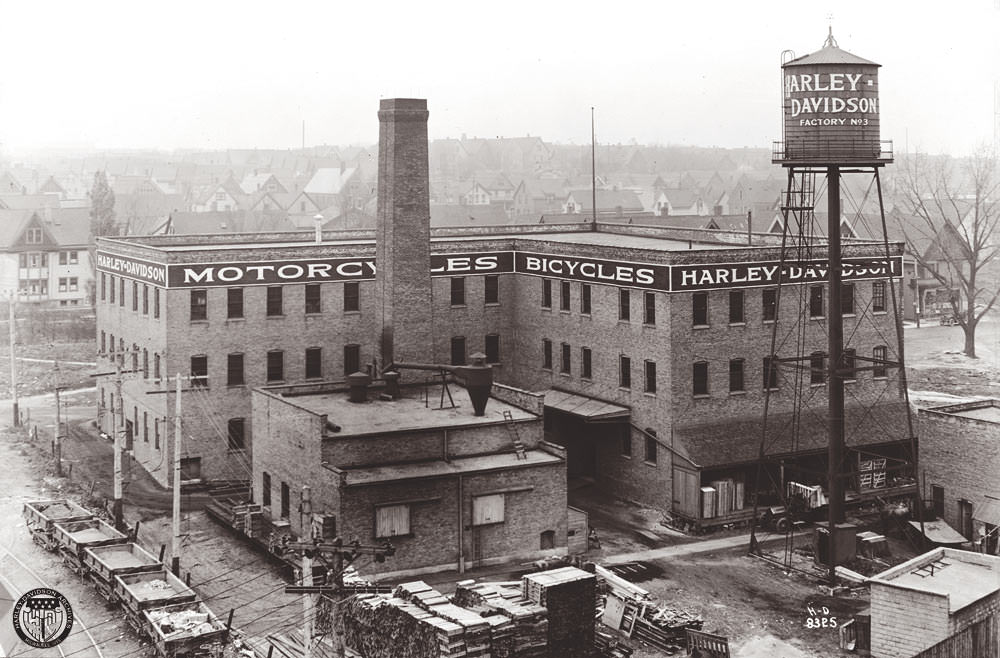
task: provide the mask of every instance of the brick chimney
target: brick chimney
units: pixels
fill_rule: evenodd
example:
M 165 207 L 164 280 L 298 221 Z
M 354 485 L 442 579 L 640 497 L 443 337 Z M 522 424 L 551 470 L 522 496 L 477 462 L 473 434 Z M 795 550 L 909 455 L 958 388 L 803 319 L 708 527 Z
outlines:
M 429 175 L 427 129 L 428 113 L 426 99 L 381 99 L 379 113 L 379 145 L 376 241 L 376 313 L 380 336 L 381 365 L 386 366 L 394 361 L 433 363 L 433 339 L 431 305 Z

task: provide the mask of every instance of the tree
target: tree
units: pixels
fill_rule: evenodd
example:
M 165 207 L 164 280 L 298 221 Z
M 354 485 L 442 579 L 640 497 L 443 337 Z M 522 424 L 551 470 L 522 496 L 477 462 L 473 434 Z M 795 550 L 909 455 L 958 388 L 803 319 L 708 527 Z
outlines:
M 94 182 L 90 193 L 91 203 L 90 217 L 91 221 L 91 236 L 94 240 L 99 236 L 112 235 L 116 234 L 115 213 L 115 195 L 108 182 L 105 172 L 97 171 L 94 176 Z
M 91 203 L 90 218 L 90 239 L 88 248 L 91 268 L 94 275 L 88 293 L 92 307 L 96 304 L 96 250 L 96 237 L 117 234 L 117 227 L 115 221 L 115 195 L 108 182 L 105 172 L 99 170 L 95 172 L 93 185 L 90 194 Z
M 1000 174 L 996 167 L 996 158 L 983 147 L 968 158 L 957 162 L 949 158 L 933 160 L 924 155 L 913 156 L 906 161 L 901 172 L 899 187 L 901 205 L 909 217 L 900 221 L 908 252 L 927 276 L 934 278 L 949 291 L 947 302 L 964 333 L 964 354 L 976 359 L 975 336 L 978 323 L 997 302 L 1000 290 L 995 274 L 1000 253 Z

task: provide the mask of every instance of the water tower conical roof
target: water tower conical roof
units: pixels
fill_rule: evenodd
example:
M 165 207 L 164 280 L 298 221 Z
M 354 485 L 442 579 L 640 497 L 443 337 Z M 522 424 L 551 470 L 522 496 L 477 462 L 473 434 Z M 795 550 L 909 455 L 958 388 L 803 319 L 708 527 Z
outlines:
M 823 65 L 834 64 L 849 64 L 873 66 L 881 66 L 876 63 L 860 57 L 839 48 L 831 31 L 822 48 L 818 51 L 791 60 L 783 64 L 782 68 L 793 66 Z

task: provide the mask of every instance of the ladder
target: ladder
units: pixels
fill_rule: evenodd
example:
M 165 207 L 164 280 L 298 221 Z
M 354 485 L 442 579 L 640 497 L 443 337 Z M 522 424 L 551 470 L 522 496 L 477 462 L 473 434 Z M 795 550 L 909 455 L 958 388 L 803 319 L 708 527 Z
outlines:
M 506 423 L 506 426 L 512 438 L 513 446 L 517 455 L 517 460 L 526 459 L 526 453 L 524 444 L 520 440 L 511 412 L 508 410 L 503 410 L 503 417 Z

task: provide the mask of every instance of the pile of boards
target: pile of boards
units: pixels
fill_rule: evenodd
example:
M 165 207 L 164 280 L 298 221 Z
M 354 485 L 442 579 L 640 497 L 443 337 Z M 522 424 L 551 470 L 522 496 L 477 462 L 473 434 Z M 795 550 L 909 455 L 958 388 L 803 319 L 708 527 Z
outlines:
M 347 646 L 359 655 L 368 658 L 573 658 L 592 655 L 594 639 L 594 602 L 596 595 L 596 579 L 593 574 L 570 567 L 526 576 L 519 582 L 490 583 L 460 582 L 451 600 L 422 581 L 399 584 L 391 594 L 366 593 L 356 595 L 342 604 L 337 612 Z

